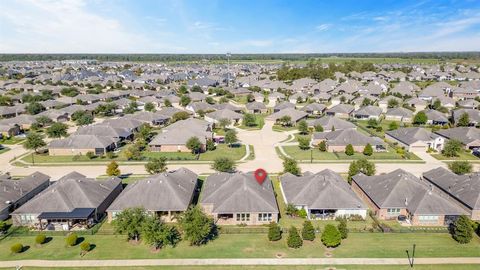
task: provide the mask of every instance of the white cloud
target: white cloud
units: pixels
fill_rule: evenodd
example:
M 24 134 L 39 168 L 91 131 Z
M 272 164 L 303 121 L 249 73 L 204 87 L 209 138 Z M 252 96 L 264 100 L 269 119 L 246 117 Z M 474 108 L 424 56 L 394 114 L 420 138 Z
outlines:
M 330 30 L 331 24 L 321 24 L 315 27 L 316 30 L 321 32 L 323 31 L 327 31 L 329 28 Z

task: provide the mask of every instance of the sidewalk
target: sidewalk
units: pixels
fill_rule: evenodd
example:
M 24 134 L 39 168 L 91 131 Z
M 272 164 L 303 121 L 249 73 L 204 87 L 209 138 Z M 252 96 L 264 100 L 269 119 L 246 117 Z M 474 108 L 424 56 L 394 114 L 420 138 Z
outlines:
M 148 259 L 126 260 L 34 260 L 0 261 L 0 267 L 14 267 L 18 266 L 29 267 L 112 267 L 147 266 L 181 266 L 204 265 L 326 265 L 409 265 L 408 258 L 295 258 L 273 259 L 262 258 L 242 259 L 233 259 Z M 480 257 L 453 257 L 451 258 L 415 258 L 414 262 L 416 265 L 423 264 L 427 265 L 446 264 L 480 264 Z

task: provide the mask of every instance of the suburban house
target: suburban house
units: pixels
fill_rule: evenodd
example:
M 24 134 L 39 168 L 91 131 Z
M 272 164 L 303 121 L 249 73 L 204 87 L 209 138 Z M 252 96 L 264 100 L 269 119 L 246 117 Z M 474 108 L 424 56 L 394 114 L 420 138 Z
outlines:
M 387 131 L 385 134 L 385 138 L 390 141 L 395 142 L 407 150 L 411 152 L 426 152 L 430 148 L 439 151 L 443 150 L 445 142 L 444 138 L 427 130 L 423 128 L 417 127 L 409 127 L 407 128 L 400 128 L 395 130 Z
M 407 218 L 407 223 L 416 226 L 445 226 L 450 224 L 454 221 L 461 215 L 466 212 L 441 194 L 434 192 L 432 186 L 412 174 L 401 169 L 398 169 L 389 173 L 372 176 L 367 176 L 363 174 L 358 174 L 352 177 L 352 189 L 367 203 L 378 219 L 383 220 L 397 219 L 401 214 Z
M 454 127 L 456 128 L 442 129 L 435 131 L 435 133 L 445 138 L 450 140 L 454 139 L 460 141 L 464 145 L 466 150 L 467 149 L 480 148 L 480 129 L 473 127 Z
M 18 124 L 10 123 L 2 123 L 0 120 L 0 139 L 7 138 L 9 138 L 20 134 L 21 133 L 21 129 L 19 125 Z
M 294 109 L 296 108 L 295 104 L 290 102 L 284 102 L 276 104 L 273 108 L 273 112 L 275 113 L 285 109 L 291 108 Z
M 345 104 L 339 104 L 335 106 L 326 110 L 326 115 L 339 117 L 340 118 L 349 118 L 351 114 L 354 110 L 355 109 L 353 105 Z
M 387 96 L 378 101 L 378 106 L 383 110 L 381 111 L 386 112 L 389 108 L 389 103 L 395 102 L 399 105 L 401 105 L 403 101 L 403 100 L 397 97 L 393 96 Z
M 303 111 L 312 116 L 316 115 L 320 115 L 324 113 L 327 107 L 326 106 L 326 105 L 318 103 L 311 103 L 301 108 L 300 110 Z
M 118 138 L 93 135 L 79 135 L 72 135 L 66 138 L 54 140 L 49 143 L 48 146 L 49 155 L 53 156 L 76 155 L 84 155 L 88 152 L 93 152 L 95 155 L 100 156 L 106 154 L 107 152 L 114 151 L 120 140 Z
M 209 113 L 205 114 L 205 119 L 207 122 L 212 123 L 214 127 L 218 124 L 219 124 L 222 119 L 226 119 L 230 121 L 230 125 L 236 125 L 240 124 L 243 117 L 243 115 L 241 114 L 228 109 L 222 109 L 224 110 L 219 110 Z
M 205 149 L 207 139 L 212 139 L 213 135 L 211 123 L 199 119 L 189 118 L 189 119 L 178 121 L 164 128 L 161 133 L 157 134 L 148 145 L 152 152 L 191 152 L 191 150 L 187 148 L 186 144 L 189 139 L 193 137 L 197 137 L 201 143 L 203 152 Z
M 286 116 L 290 117 L 290 123 L 291 125 L 295 125 L 300 121 L 307 118 L 308 114 L 305 112 L 297 110 L 293 108 L 288 108 L 279 111 L 268 116 L 267 117 L 268 120 L 273 120 L 277 123 L 281 118 Z
M 133 133 L 128 129 L 115 127 L 104 125 L 100 124 L 96 124 L 92 125 L 82 126 L 78 128 L 74 135 L 95 135 L 101 137 L 110 137 L 116 139 L 117 141 L 121 141 L 133 138 Z
M 317 173 L 306 172 L 301 176 L 297 176 L 287 173 L 281 176 L 280 181 L 280 186 L 285 203 L 294 205 L 298 209 L 305 209 L 308 219 L 333 220 L 338 217 L 349 217 L 353 215 L 362 217 L 365 220 L 367 213 L 367 207 L 362 201 L 352 190 L 346 181 L 338 174 L 329 169 L 326 169 Z
M 324 132 L 327 132 L 335 130 L 354 129 L 356 129 L 356 125 L 348 121 L 332 116 L 325 116 L 320 118 L 312 120 L 307 120 L 307 123 L 309 127 L 322 126 Z
M 353 117 L 356 119 L 362 120 L 363 119 L 372 119 L 379 120 L 382 113 L 382 109 L 379 107 L 369 105 L 371 106 L 365 106 L 360 108 L 352 113 Z
M 417 98 L 414 98 L 407 100 L 405 103 L 416 110 L 414 111 L 417 112 L 425 110 L 429 103 L 423 99 Z
M 267 113 L 268 110 L 265 104 L 264 103 L 255 101 L 256 102 L 251 102 L 246 104 L 245 106 L 248 113 L 252 113 L 257 114 Z
M 423 173 L 423 178 L 455 202 L 459 206 L 467 212 L 472 220 L 480 221 L 480 176 L 479 172 L 468 175 L 458 175 L 442 167 L 439 167 Z
M 327 151 L 330 152 L 344 152 L 347 145 L 351 144 L 355 152 L 362 152 L 367 144 L 370 144 L 372 147 L 374 152 L 386 151 L 386 146 L 383 140 L 378 137 L 370 137 L 359 132 L 355 129 L 346 129 L 342 130 L 338 130 L 327 132 L 314 132 L 312 136 L 311 143 L 312 146 L 316 146 L 322 141 L 326 141 Z
M 425 111 L 424 111 L 428 119 L 426 123 L 432 125 L 443 125 L 441 126 L 448 124 L 449 122 L 448 118 L 443 113 L 436 110 L 430 109 Z
M 74 230 L 87 228 L 101 220 L 105 214 L 105 211 L 122 190 L 122 186 L 121 179 L 114 177 L 101 181 L 89 178 L 76 172 L 72 172 L 64 176 L 37 195 L 12 213 L 13 226 L 26 226 L 41 230 Z
M 272 182 L 267 177 L 260 185 L 255 178 L 253 172 L 243 173 L 218 173 L 210 175 L 205 182 L 201 197 L 200 205 L 207 214 L 212 216 L 217 224 L 222 225 L 237 225 L 241 224 L 252 225 L 263 225 L 272 222 L 278 222 L 278 218 L 279 212 L 273 189 Z
M 413 116 L 413 115 L 412 111 L 402 107 L 398 107 L 396 108 L 392 108 L 387 110 L 385 114 L 385 120 L 407 122 L 407 123 L 412 122 Z
M 50 180 L 49 176 L 39 172 L 36 172 L 28 176 L 18 180 L 14 180 L 8 175 L 2 175 L 0 178 L 0 221 L 5 220 L 9 217 L 10 213 L 28 201 L 43 190 L 49 186 Z
M 118 213 L 128 208 L 140 207 L 146 210 L 147 212 L 159 217 L 166 222 L 174 222 L 177 215 L 187 210 L 191 203 L 197 188 L 197 174 L 185 168 L 179 168 L 178 170 L 153 175 L 141 180 L 129 184 L 115 200 L 106 211 L 108 214 L 108 222 L 112 221 Z
M 467 114 L 469 117 L 469 125 L 474 126 L 478 125 L 480 122 L 480 111 L 475 109 L 458 109 L 452 111 L 452 117 L 455 124 L 457 124 L 460 118 L 463 114 Z

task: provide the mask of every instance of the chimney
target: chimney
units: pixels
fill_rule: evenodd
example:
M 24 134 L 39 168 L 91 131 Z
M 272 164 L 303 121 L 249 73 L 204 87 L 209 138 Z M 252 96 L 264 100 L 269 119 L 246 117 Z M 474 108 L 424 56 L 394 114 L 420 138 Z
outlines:
M 405 198 L 405 206 L 408 206 L 408 200 L 409 199 Z

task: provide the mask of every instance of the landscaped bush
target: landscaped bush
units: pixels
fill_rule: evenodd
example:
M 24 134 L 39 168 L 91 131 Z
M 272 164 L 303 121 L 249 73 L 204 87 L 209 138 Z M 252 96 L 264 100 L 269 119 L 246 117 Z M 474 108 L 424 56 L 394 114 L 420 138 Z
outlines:
M 302 209 L 298 210 L 298 216 L 302 218 L 306 218 L 307 217 L 307 213 L 305 209 Z
M 304 240 L 313 241 L 315 238 L 315 230 L 311 222 L 311 221 L 308 220 L 304 222 L 302 230 L 302 237 Z
M 354 153 L 354 149 L 352 145 L 350 144 L 348 144 L 345 149 L 345 154 L 349 156 L 352 156 Z
M 287 242 L 288 247 L 293 248 L 300 248 L 303 244 L 303 242 L 299 234 L 298 235 L 298 231 L 295 226 L 291 226 L 290 230 L 289 228 L 289 233 L 288 237 Z
M 81 243 L 80 246 L 80 247 L 83 252 L 87 252 L 90 251 L 91 247 L 91 244 L 88 242 L 85 241 Z
M 462 244 L 465 244 L 470 242 L 473 236 L 473 228 L 471 222 L 467 216 L 463 215 L 457 219 L 453 225 L 452 232 L 452 237 L 458 242 Z
M 90 151 L 86 152 L 85 156 L 89 159 L 93 159 L 95 156 L 94 152 Z
M 282 232 L 280 227 L 277 223 L 273 222 L 272 221 L 269 225 L 268 236 L 269 241 L 277 241 L 281 239 L 282 237 Z
M 12 245 L 10 249 L 12 253 L 20 253 L 22 252 L 24 247 L 23 246 L 21 243 L 16 243 Z
M 324 245 L 328 247 L 335 247 L 341 244 L 341 234 L 335 226 L 331 224 L 327 224 L 329 225 L 326 225 L 321 237 L 321 240 Z
M 75 233 L 70 233 L 70 235 L 69 233 L 65 239 L 67 247 L 68 246 L 75 246 L 77 244 L 78 238 L 77 234 Z
M 39 245 L 44 244 L 46 240 L 46 235 L 42 234 L 38 234 L 40 235 L 37 235 L 35 239 L 35 243 Z
M 339 222 L 340 222 L 337 227 L 338 231 L 340 232 L 341 236 L 342 239 L 346 239 L 348 236 L 347 220 L 345 218 L 341 218 Z

